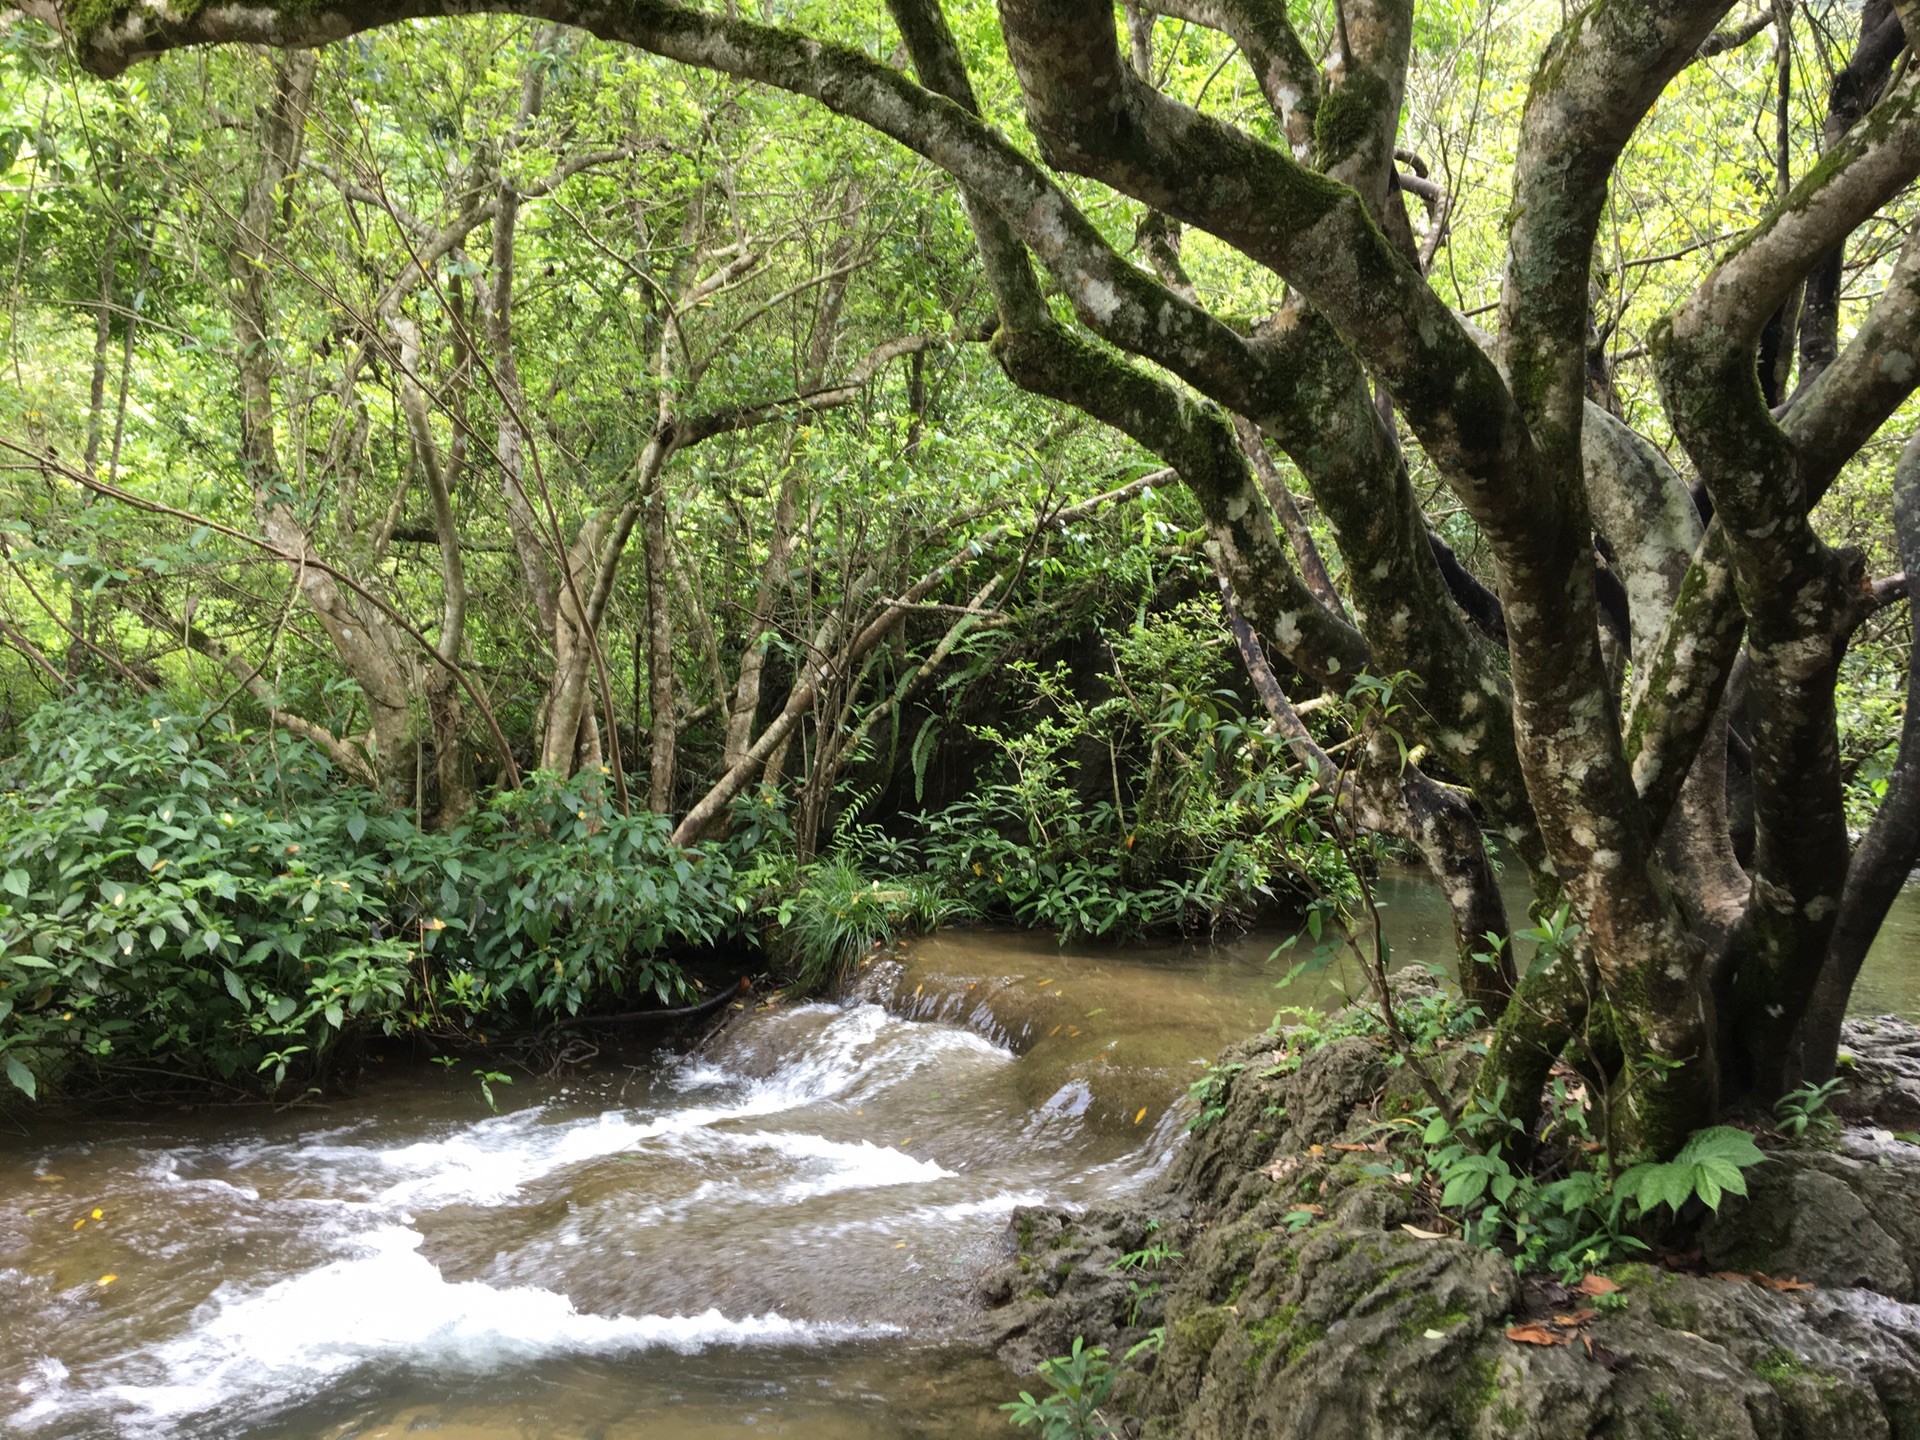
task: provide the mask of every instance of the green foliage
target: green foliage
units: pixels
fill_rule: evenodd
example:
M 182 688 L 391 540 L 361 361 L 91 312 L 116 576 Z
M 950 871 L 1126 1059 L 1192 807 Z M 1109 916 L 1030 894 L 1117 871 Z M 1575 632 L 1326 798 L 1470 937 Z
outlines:
M 1748 1193 L 1743 1172 L 1766 1159 L 1748 1132 L 1733 1127 L 1715 1126 L 1694 1133 L 1671 1161 L 1634 1164 L 1615 1179 L 1615 1192 L 1645 1215 L 1664 1203 L 1675 1215 L 1688 1201 L 1697 1198 L 1716 1213 L 1725 1194 L 1744 1196 Z
M 713 941 L 739 922 L 728 853 L 676 851 L 659 816 L 614 813 L 597 778 L 564 784 L 537 776 L 521 791 L 501 794 L 451 834 L 426 834 L 365 791 L 342 785 L 319 753 L 300 742 L 262 743 L 159 704 L 117 706 L 92 693 L 36 711 L 0 796 L 0 1055 L 12 1085 L 33 1097 L 49 1079 L 69 1087 L 129 1066 L 277 1088 L 294 1072 L 321 1074 L 345 1030 L 358 1023 L 388 1032 L 580 1013 L 601 997 L 682 995 L 685 982 L 664 951 Z
M 542 1016 L 580 1014 L 596 996 L 637 997 L 650 993 L 663 1003 L 688 994 L 678 968 L 662 956 L 668 948 L 708 945 L 739 925 L 731 852 L 719 846 L 683 850 L 671 844 L 668 820 L 648 811 L 620 814 L 599 774 L 564 782 L 536 773 L 520 790 L 498 792 L 468 823 L 443 836 L 422 834 L 403 817 L 390 816 L 369 838 L 385 849 L 396 897 L 410 914 L 424 953 L 441 961 L 430 1002 L 462 1015 L 515 1010 Z
M 805 993 L 828 984 L 857 955 L 907 929 L 931 929 L 944 915 L 947 903 L 922 876 L 885 881 L 870 878 L 850 860 L 837 857 L 814 864 L 799 873 L 797 886 L 767 905 L 765 911 L 777 928 L 782 946 L 786 950 L 795 988 Z
M 1231 1082 L 1246 1066 L 1240 1063 L 1223 1064 L 1216 1062 L 1208 1065 L 1204 1075 L 1189 1086 L 1188 1095 L 1197 1103 L 1197 1111 L 1185 1126 L 1189 1132 L 1198 1133 L 1207 1129 L 1224 1116 Z
M 1128 1326 L 1138 1324 L 1141 1307 L 1161 1291 L 1161 1281 L 1144 1281 L 1138 1277 L 1141 1271 L 1158 1269 L 1168 1262 L 1184 1258 L 1182 1252 L 1173 1249 L 1163 1241 L 1156 1241 L 1137 1250 L 1128 1252 L 1109 1265 L 1109 1270 L 1127 1277 L 1129 1293 Z M 1158 1229 L 1158 1222 L 1150 1222 L 1149 1230 Z
M 1439 1206 L 1460 1221 L 1464 1239 L 1511 1254 L 1517 1269 L 1549 1271 L 1569 1280 L 1581 1272 L 1617 1262 L 1647 1246 L 1632 1230 L 1652 1220 L 1661 1205 L 1676 1213 L 1693 1198 L 1716 1211 L 1725 1194 L 1747 1194 L 1744 1172 L 1765 1159 L 1747 1132 L 1722 1126 L 1696 1132 L 1672 1161 L 1639 1163 L 1613 1176 L 1608 1155 L 1588 1138 L 1583 1095 L 1557 1079 L 1548 1100 L 1548 1133 L 1567 1143 L 1568 1152 L 1592 1163 L 1542 1175 L 1513 1161 L 1509 1147 L 1521 1128 L 1504 1110 L 1504 1090 L 1490 1099 L 1475 1097 L 1455 1121 L 1430 1108 L 1420 1111 L 1422 1163 L 1440 1187 Z
M 1052 1391 L 1041 1400 L 1024 1390 L 1017 1401 L 1000 1406 L 1017 1428 L 1037 1428 L 1045 1440 L 1106 1440 L 1120 1432 L 1099 1410 L 1111 1395 L 1116 1377 L 1103 1347 L 1086 1348 L 1082 1337 L 1075 1336 L 1070 1354 L 1042 1361 L 1037 1371 Z
M 13 1083 L 32 1094 L 37 1088 L 22 1071 L 59 1081 L 73 1071 L 136 1064 L 243 1079 L 268 1069 L 277 1085 L 297 1058 L 306 1069 L 318 1064 L 356 1016 L 392 1025 L 406 993 L 413 949 L 395 932 L 385 857 L 353 845 L 348 828 L 364 825 L 363 798 L 336 786 L 324 762 L 303 744 L 257 749 L 200 734 L 194 719 L 160 709 L 110 709 L 89 695 L 73 706 L 44 706 L 33 718 L 0 800 L 0 1042 Z
M 1828 1134 L 1837 1129 L 1840 1122 L 1827 1107 L 1834 1094 L 1846 1086 L 1843 1078 L 1835 1078 L 1819 1084 L 1807 1082 L 1779 1099 L 1774 1106 L 1776 1128 L 1783 1134 L 1802 1139 L 1810 1134 Z
M 1286 1046 L 1275 1069 L 1281 1073 L 1293 1073 L 1307 1054 L 1337 1040 L 1359 1037 L 1380 1040 L 1386 1033 L 1385 1023 L 1375 1006 L 1356 1003 L 1332 1013 L 1300 1007 L 1283 1007 L 1276 1015 L 1271 1031 L 1283 1037 Z M 1486 1022 L 1480 1009 L 1452 991 L 1433 990 L 1395 997 L 1395 1013 L 1400 1031 L 1408 1039 L 1414 1056 L 1428 1057 L 1436 1054 L 1446 1045 L 1466 1038 Z M 1405 1065 L 1407 1058 L 1390 1051 L 1384 1057 L 1391 1069 Z M 1277 983 L 1284 988 L 1295 977 L 1290 975 Z
M 1242 712 L 1237 694 L 1209 682 L 1227 666 L 1217 616 L 1193 604 L 1099 638 L 1114 658 L 1105 699 L 1090 701 L 1077 694 L 1066 669 L 1012 661 L 1004 670 L 1027 695 L 1028 715 L 1020 727 L 974 726 L 1002 757 L 1002 772 L 967 799 L 919 819 L 926 869 L 955 895 L 962 913 L 1056 931 L 1062 939 L 1125 938 L 1151 929 L 1207 929 L 1251 913 L 1285 893 L 1303 899 L 1324 889 L 1345 892 L 1352 883 L 1322 827 L 1326 804 L 1277 738 Z

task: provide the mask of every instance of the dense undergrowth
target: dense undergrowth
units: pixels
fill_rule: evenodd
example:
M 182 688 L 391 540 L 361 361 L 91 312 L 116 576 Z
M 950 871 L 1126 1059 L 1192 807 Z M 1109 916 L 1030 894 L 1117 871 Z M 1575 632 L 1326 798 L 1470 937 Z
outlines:
M 951 919 L 1020 922 L 1071 938 L 1122 937 L 1246 918 L 1289 891 L 1302 898 L 1344 884 L 1342 862 L 1318 827 L 1322 806 L 1264 734 L 1239 718 L 1230 696 L 1166 682 L 1138 699 L 1083 704 L 1058 676 L 1036 673 L 1037 713 L 1021 735 L 982 730 L 1005 753 L 1005 771 L 970 798 L 890 827 L 860 821 L 853 796 L 825 854 L 801 861 L 781 794 L 765 787 L 737 802 L 724 836 L 675 847 L 665 816 L 619 810 L 605 775 L 531 776 L 520 789 L 492 791 L 461 824 L 439 831 L 342 779 L 318 749 L 280 733 L 242 731 L 229 717 L 91 690 L 34 712 L 0 778 L 0 1064 L 16 1092 L 77 1094 L 168 1077 L 269 1093 L 329 1080 L 367 1034 L 416 1035 L 451 1044 L 697 998 L 685 964 L 721 955 L 738 970 L 769 970 L 793 991 L 818 990 L 872 943 Z M 1113 779 L 1113 798 L 1087 799 L 1079 772 L 1090 744 Z

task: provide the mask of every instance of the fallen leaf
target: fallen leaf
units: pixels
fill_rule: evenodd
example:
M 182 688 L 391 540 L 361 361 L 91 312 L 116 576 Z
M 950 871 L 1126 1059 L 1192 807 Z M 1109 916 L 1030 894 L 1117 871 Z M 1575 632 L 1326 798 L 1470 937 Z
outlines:
M 1510 1341 L 1541 1346 L 1562 1346 L 1570 1343 L 1566 1338 L 1558 1335 L 1537 1324 L 1523 1324 L 1508 1328 L 1504 1334 Z
M 1396 1172 L 1391 1178 L 1397 1183 L 1403 1185 L 1411 1185 L 1415 1183 L 1415 1178 L 1411 1172 Z
M 63 1183 L 64 1177 L 59 1175 L 41 1175 L 36 1177 L 37 1183 Z
M 1445 1237 L 1445 1232 L 1427 1230 L 1408 1223 L 1403 1223 L 1400 1228 L 1405 1232 L 1419 1239 L 1426 1240 L 1436 1240 Z
M 1374 1147 L 1364 1144 L 1347 1143 L 1335 1142 L 1332 1147 L 1336 1152 L 1348 1153 L 1367 1152 Z
M 1756 1272 L 1754 1279 L 1767 1289 L 1779 1292 L 1792 1292 L 1809 1291 L 1815 1288 L 1811 1283 L 1798 1281 L 1797 1277 L 1785 1279 L 1774 1278 L 1762 1273 Z
M 1553 1324 L 1565 1328 L 1575 1328 L 1595 1318 L 1599 1312 L 1590 1308 L 1584 1308 L 1568 1314 L 1558 1314 L 1553 1317 Z
M 73 1224 L 72 1229 L 76 1231 L 83 1227 L 87 1220 L 84 1217 Z
M 109 1273 L 102 1276 L 96 1283 L 97 1286 L 102 1287 L 109 1286 L 117 1280 L 117 1274 Z
M 103 1218 L 103 1210 L 99 1208 L 95 1208 L 91 1213 L 90 1219 L 99 1220 Z
M 1747 1282 L 1752 1278 L 1742 1272 L 1724 1271 L 1716 1271 L 1711 1274 L 1711 1278 L 1725 1282 Z
M 900 1142 L 900 1147 L 903 1148 L 911 1144 L 911 1137 L 907 1137 Z
M 907 1242 L 898 1242 L 893 1248 L 906 1248 Z
M 1147 1112 L 1147 1107 L 1142 1106 L 1137 1113 L 1133 1123 L 1137 1125 L 1142 1122 Z
M 1325 1155 L 1325 1147 L 1319 1144 L 1314 1144 L 1309 1147 L 1309 1154 L 1317 1157 Z
M 1424 1333 L 1424 1338 L 1431 1340 L 1437 1340 L 1445 1338 L 1444 1332 L 1433 1329 L 1427 1329 Z
M 1053 983 L 1051 979 L 1041 979 L 1036 984 L 1040 986 L 1045 986 Z
M 1621 1289 L 1618 1283 L 1599 1275 L 1589 1275 L 1570 1288 L 1573 1292 L 1591 1297 L 1601 1295 L 1616 1293 Z

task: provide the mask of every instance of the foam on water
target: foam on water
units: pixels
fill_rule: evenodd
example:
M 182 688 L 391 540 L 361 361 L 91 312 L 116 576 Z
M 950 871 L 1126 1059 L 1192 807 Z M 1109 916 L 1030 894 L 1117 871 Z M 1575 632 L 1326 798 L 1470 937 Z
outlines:
M 531 1287 L 496 1288 L 480 1282 L 449 1283 L 419 1252 L 420 1234 L 393 1224 L 358 1236 L 354 1254 L 251 1294 L 223 1286 L 196 1317 L 192 1331 L 134 1358 L 128 1368 L 141 1376 L 76 1395 L 60 1362 L 45 1362 L 21 1390 L 33 1398 L 10 1419 L 25 1430 L 44 1429 L 82 1409 L 111 1408 L 123 1433 L 170 1433 L 172 1422 L 234 1406 L 279 1406 L 312 1394 L 362 1366 L 400 1363 L 431 1370 L 474 1374 L 559 1354 L 617 1355 L 658 1347 L 689 1353 L 716 1345 L 807 1344 L 896 1333 L 895 1327 L 816 1324 L 787 1319 L 775 1313 L 731 1319 L 715 1307 L 697 1315 L 581 1315 L 564 1296 Z
M 730 1315 L 717 1305 L 692 1314 L 583 1313 L 558 1290 L 469 1279 L 449 1282 L 424 1254 L 413 1216 L 450 1203 L 485 1208 L 511 1203 L 537 1181 L 626 1152 L 646 1153 L 690 1182 L 682 1194 L 621 1217 L 627 1231 L 681 1218 L 707 1206 L 797 1206 L 848 1192 L 906 1186 L 900 1221 L 934 1223 L 1000 1211 L 1040 1195 L 1004 1194 L 950 1204 L 915 1202 L 910 1188 L 957 1180 L 956 1172 L 896 1147 L 817 1133 L 809 1105 L 849 1109 L 943 1058 L 1012 1063 L 1011 1053 L 968 1032 L 897 1019 L 873 1003 L 847 1007 L 803 1006 L 767 1021 L 805 1039 L 764 1079 L 744 1079 L 698 1061 L 675 1066 L 648 1106 L 583 1115 L 556 1102 L 447 1126 L 402 1144 L 383 1125 L 350 1124 L 288 1140 L 255 1139 L 145 1153 L 139 1174 L 155 1191 L 184 1194 L 196 1204 L 244 1201 L 257 1219 L 277 1214 L 318 1249 L 313 1268 L 222 1284 L 173 1334 L 85 1364 L 47 1355 L 14 1372 L 21 1403 L 0 1427 L 34 1435 L 201 1436 L 229 1417 L 257 1417 L 323 1394 L 355 1375 L 400 1369 L 475 1376 L 564 1355 L 612 1356 L 665 1348 L 686 1354 L 715 1346 L 794 1346 L 899 1333 L 895 1325 L 815 1322 L 781 1313 L 784 1301 L 760 1314 Z M 582 1244 L 573 1216 L 557 1243 Z

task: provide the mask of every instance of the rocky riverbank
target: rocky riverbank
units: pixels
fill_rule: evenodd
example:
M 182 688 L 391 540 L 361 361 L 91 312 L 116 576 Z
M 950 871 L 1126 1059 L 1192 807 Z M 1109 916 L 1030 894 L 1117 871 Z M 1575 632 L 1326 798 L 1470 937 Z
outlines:
M 1007 1260 L 984 1279 L 981 1294 L 1002 1357 L 1025 1371 L 1082 1337 L 1124 1357 L 1110 1412 L 1128 1434 L 1208 1440 L 1439 1440 L 1563 1440 L 1584 1436 L 1780 1440 L 1920 1436 L 1920 1146 L 1892 1133 L 1920 1116 L 1920 1029 L 1886 1019 L 1849 1023 L 1852 1088 L 1837 1106 L 1847 1127 L 1816 1142 L 1770 1144 L 1767 1161 L 1749 1172 L 1750 1197 L 1734 1198 L 1648 1262 L 1615 1266 L 1577 1292 L 1544 1277 L 1517 1275 L 1506 1257 L 1433 1231 L 1433 1212 L 1411 1175 L 1381 1174 L 1377 1123 L 1421 1104 L 1410 1080 L 1368 1039 L 1335 1040 L 1288 1067 L 1270 1035 L 1237 1045 L 1221 1057 L 1213 1121 L 1190 1138 L 1161 1182 L 1135 1202 L 1077 1213 L 1035 1208 L 1014 1215 Z M 1176 1258 L 1122 1260 L 1158 1248 Z M 1456 1051 L 1454 1080 L 1472 1059 Z

